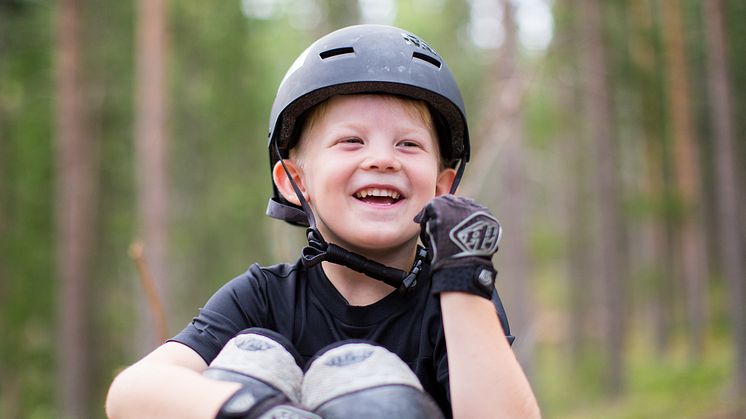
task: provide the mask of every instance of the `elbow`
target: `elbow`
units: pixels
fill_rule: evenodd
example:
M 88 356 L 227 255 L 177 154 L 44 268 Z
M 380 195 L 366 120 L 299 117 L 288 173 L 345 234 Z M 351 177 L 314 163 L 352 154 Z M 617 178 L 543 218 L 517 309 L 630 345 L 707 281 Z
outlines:
M 112 382 L 107 393 L 105 404 L 105 409 L 107 417 L 111 419 L 123 418 L 126 417 L 126 413 L 128 389 L 131 388 L 130 381 L 130 377 L 132 373 L 130 367 L 118 373 Z
M 539 406 L 535 397 L 531 394 L 532 395 L 526 397 L 521 405 L 520 414 L 514 417 L 537 419 L 541 419 L 541 412 Z

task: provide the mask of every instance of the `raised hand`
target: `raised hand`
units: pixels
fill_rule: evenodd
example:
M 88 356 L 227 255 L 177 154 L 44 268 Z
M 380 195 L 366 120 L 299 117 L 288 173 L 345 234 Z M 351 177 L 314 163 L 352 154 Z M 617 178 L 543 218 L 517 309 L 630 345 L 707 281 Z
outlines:
M 421 225 L 421 238 L 425 246 L 429 248 L 433 278 L 433 292 L 454 291 L 468 292 L 490 299 L 492 294 L 496 272 L 491 262 L 492 255 L 497 252 L 501 234 L 501 227 L 488 208 L 476 203 L 472 199 L 450 195 L 445 195 L 434 198 L 414 219 Z

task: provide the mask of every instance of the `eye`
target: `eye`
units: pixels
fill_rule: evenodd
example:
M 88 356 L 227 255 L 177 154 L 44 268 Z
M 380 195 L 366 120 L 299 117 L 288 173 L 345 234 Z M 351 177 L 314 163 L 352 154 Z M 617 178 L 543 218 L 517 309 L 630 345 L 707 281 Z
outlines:
M 419 142 L 411 140 L 401 140 L 397 145 L 397 146 L 406 147 L 411 147 L 422 148 L 422 146 Z
M 363 140 L 357 137 L 350 137 L 348 138 L 344 138 L 339 141 L 340 144 L 363 144 Z

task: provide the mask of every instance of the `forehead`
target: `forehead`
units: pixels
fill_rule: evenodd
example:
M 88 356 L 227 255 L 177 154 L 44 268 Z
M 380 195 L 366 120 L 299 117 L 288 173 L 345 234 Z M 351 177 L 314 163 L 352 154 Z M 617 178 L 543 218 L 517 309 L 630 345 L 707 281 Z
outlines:
M 374 122 L 380 118 L 386 118 L 397 123 L 414 128 L 423 128 L 430 132 L 434 139 L 434 132 L 432 118 L 429 110 L 425 102 L 391 95 L 369 94 L 357 94 L 353 95 L 340 95 L 334 96 L 313 109 L 306 122 L 304 131 L 311 129 L 314 125 L 322 121 L 328 123 L 341 122 L 339 123 Z

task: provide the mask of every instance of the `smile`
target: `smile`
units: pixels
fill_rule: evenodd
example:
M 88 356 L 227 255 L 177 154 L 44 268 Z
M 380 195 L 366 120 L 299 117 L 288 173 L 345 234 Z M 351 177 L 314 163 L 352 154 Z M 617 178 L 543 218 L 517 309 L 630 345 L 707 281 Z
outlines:
M 374 204 L 392 205 L 399 201 L 402 197 L 401 193 L 395 190 L 386 188 L 374 188 L 364 188 L 354 193 L 354 197 L 359 200 L 367 203 Z

